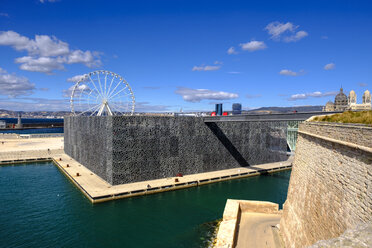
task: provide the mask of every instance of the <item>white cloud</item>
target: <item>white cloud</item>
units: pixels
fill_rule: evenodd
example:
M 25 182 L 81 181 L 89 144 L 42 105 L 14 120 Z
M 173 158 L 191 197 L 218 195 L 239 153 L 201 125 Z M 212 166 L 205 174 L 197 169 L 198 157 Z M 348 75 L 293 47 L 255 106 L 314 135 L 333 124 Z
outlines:
M 78 63 L 86 65 L 88 67 L 96 67 L 101 65 L 98 52 L 85 51 L 79 50 L 71 50 L 68 43 L 58 40 L 55 36 L 41 35 L 35 35 L 35 39 L 30 39 L 13 31 L 4 31 L 0 33 L 0 45 L 13 47 L 16 51 L 26 51 L 29 55 L 15 59 L 16 63 L 20 63 L 20 69 L 24 70 L 41 72 L 50 74 L 55 70 L 64 70 L 64 64 L 73 64 Z
M 267 47 L 265 43 L 261 41 L 252 41 L 245 43 L 241 43 L 240 45 L 242 49 L 243 50 L 254 51 L 266 49 Z
M 0 99 L 0 109 L 3 109 L 17 111 L 70 111 L 70 108 L 69 101 L 65 99 L 47 99 L 39 98 L 25 97 L 21 98 L 19 97 L 11 100 L 7 99 Z
M 227 51 L 228 54 L 230 55 L 234 54 L 238 54 L 238 53 L 235 49 L 234 47 L 230 47 Z
M 7 71 L 1 68 L 0 69 L 0 95 L 4 95 L 10 97 L 14 97 L 24 95 L 28 95 L 32 94 L 33 90 L 35 89 L 35 85 L 32 83 L 26 78 L 21 76 L 17 76 L 16 74 L 11 74 L 7 73 Z
M 13 31 L 2 31 L 4 32 L 0 32 L 0 45 L 7 46 L 11 46 L 18 51 L 25 50 L 29 51 L 31 48 L 30 43 L 31 41 L 27 37 L 19 35 L 19 34 Z
M 335 69 L 335 64 L 333 63 L 328 63 L 330 64 L 326 64 L 324 67 L 324 70 L 331 70 Z
M 64 61 L 62 58 L 44 57 L 40 57 L 36 58 L 29 56 L 24 56 L 26 57 L 22 57 L 15 59 L 15 63 L 21 64 L 20 69 L 28 71 L 39 72 L 45 73 L 47 74 L 51 74 L 53 70 L 63 70 L 64 68 L 64 64 L 63 66 Z
M 69 54 L 70 50 L 69 49 L 69 45 L 65 42 L 58 40 L 55 36 L 39 35 L 35 35 L 35 40 L 31 40 L 29 43 L 29 47 L 30 46 L 28 51 L 33 55 L 46 56 L 56 56 L 65 55 Z
M 178 89 L 174 92 L 177 94 L 182 96 L 185 101 L 192 102 L 199 102 L 202 100 L 225 100 L 238 98 L 240 96 L 238 95 L 239 94 L 220 91 L 215 91 L 207 89 L 194 89 L 183 87 L 178 87 Z
M 299 40 L 309 35 L 308 34 L 307 32 L 302 30 L 296 32 L 299 26 L 295 26 L 294 24 L 289 22 L 285 23 L 281 23 L 276 21 L 276 22 L 269 23 L 265 28 L 265 29 L 271 37 L 270 38 L 277 41 L 283 40 L 285 42 L 294 42 Z M 285 33 L 287 36 L 282 37 Z
M 88 85 L 83 83 L 84 84 L 79 84 L 75 90 L 74 95 L 75 96 L 79 95 L 81 91 L 82 93 L 83 91 L 88 93 L 92 91 L 91 90 Z M 75 86 L 76 85 L 71 85 L 67 90 L 63 90 L 62 93 L 63 97 L 67 97 L 67 98 L 71 97 L 73 90 Z
M 281 35 L 282 34 L 287 31 L 292 32 L 297 28 L 293 24 L 289 22 L 285 23 L 275 22 L 271 22 L 273 23 L 269 23 L 265 28 L 271 36 L 272 39 L 279 39 Z
M 339 93 L 335 91 L 333 92 L 327 92 L 323 93 L 319 91 L 315 91 L 317 92 L 308 93 L 304 93 L 291 95 L 291 97 L 287 100 L 293 101 L 297 100 L 306 99 L 310 97 L 314 97 L 318 98 L 321 97 L 334 96 L 338 94 Z
M 235 71 L 231 71 L 226 73 L 233 74 L 241 74 L 241 72 Z
M 222 65 L 224 63 L 221 61 L 217 61 L 217 60 L 213 63 L 216 65 Z
M 293 76 L 297 76 L 302 75 L 304 74 L 304 70 L 300 70 L 299 72 L 292 71 L 287 69 L 284 69 L 279 72 L 280 75 Z
M 101 61 L 99 60 L 95 60 L 93 53 L 89 51 L 86 51 L 84 52 L 80 50 L 75 50 L 69 54 L 67 58 L 67 62 L 68 64 L 81 63 L 87 66 L 88 67 L 97 67 L 101 65 Z
M 369 85 L 366 83 L 359 83 L 359 86 L 362 87 L 367 87 Z
M 26 50 L 30 55 L 37 56 L 56 56 L 65 55 L 70 52 L 69 45 L 65 42 L 58 40 L 55 36 L 39 35 L 35 35 L 35 39 L 33 40 L 19 34 L 13 31 L 4 31 L 0 33 L 0 45 L 10 46 L 19 51 Z
M 0 12 L 0 16 L 7 17 L 9 17 L 9 14 L 7 13 L 2 12 L 1 14 Z
M 306 31 L 299 31 L 294 34 L 290 36 L 286 37 L 285 36 L 283 40 L 286 42 L 295 42 L 309 35 L 308 34 Z
M 76 75 L 72 77 L 67 79 L 68 82 L 71 82 L 76 83 L 86 75 L 87 74 L 82 74 L 84 75 Z
M 291 100 L 296 100 L 309 98 L 306 96 L 306 94 L 301 93 L 303 94 L 298 94 L 290 95 L 292 96 L 288 99 Z
M 215 71 L 220 69 L 222 67 L 220 66 L 213 66 L 207 65 L 205 66 L 194 66 L 192 69 L 192 71 Z

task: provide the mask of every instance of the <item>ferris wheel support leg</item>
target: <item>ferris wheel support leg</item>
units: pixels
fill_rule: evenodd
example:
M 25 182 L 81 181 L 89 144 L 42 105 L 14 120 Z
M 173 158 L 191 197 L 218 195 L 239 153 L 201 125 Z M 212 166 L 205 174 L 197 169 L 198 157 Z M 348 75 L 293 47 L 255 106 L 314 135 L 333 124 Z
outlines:
M 110 108 L 108 103 L 106 103 L 105 106 L 109 115 L 112 116 L 113 114 L 111 110 L 111 108 Z
M 101 116 L 105 107 L 105 104 L 102 104 L 97 114 L 97 116 Z

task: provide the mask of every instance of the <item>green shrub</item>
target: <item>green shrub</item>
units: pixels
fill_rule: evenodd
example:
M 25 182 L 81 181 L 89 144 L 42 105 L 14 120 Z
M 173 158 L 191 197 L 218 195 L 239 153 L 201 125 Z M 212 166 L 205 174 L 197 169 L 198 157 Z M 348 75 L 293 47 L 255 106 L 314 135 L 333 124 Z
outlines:
M 343 113 L 328 115 L 320 117 L 316 117 L 312 120 L 314 121 L 329 122 L 344 123 L 353 123 L 364 124 L 372 126 L 372 110 L 370 111 L 361 111 L 357 112 L 347 111 Z

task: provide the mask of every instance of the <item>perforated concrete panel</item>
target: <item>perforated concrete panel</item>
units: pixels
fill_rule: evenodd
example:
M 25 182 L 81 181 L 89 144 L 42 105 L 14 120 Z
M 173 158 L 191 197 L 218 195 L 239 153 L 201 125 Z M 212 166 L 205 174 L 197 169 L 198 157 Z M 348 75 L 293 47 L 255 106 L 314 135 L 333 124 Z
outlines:
M 201 117 L 170 117 L 148 116 L 124 116 L 80 117 L 65 117 L 65 152 L 113 185 L 174 176 L 179 173 L 186 174 L 192 174 L 272 162 L 282 161 L 286 159 L 286 133 L 287 123 L 283 121 L 232 122 L 204 123 Z

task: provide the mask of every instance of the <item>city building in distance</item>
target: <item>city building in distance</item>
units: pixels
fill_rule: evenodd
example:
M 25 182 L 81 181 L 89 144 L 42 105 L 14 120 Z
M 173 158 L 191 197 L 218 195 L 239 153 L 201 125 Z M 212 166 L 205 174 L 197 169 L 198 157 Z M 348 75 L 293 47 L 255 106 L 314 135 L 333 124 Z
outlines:
M 330 111 L 336 111 L 357 110 L 370 110 L 372 109 L 371 100 L 371 94 L 369 90 L 366 90 L 363 95 L 361 104 L 357 104 L 357 96 L 354 90 L 350 90 L 349 96 L 346 96 L 343 92 L 343 88 L 340 88 L 340 92 L 336 95 L 335 100 L 334 102 L 330 101 L 326 103 L 325 107 L 323 107 L 323 111 L 329 112 Z

